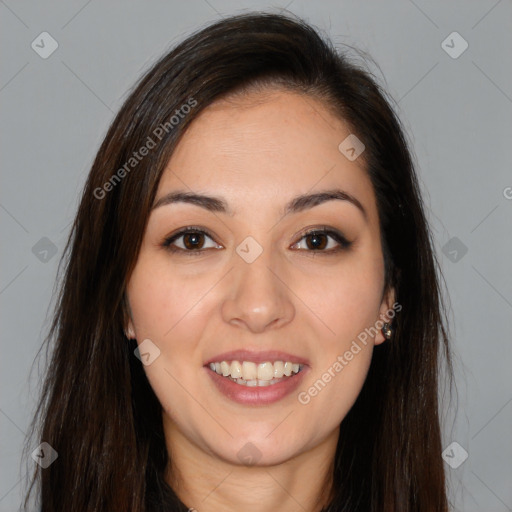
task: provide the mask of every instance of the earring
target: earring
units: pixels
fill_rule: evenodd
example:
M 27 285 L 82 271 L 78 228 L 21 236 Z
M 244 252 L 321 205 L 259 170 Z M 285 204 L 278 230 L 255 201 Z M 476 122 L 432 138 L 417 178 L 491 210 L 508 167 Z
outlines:
M 392 329 L 390 324 L 385 322 L 381 330 L 381 331 L 385 338 L 385 339 L 389 340 L 392 336 Z

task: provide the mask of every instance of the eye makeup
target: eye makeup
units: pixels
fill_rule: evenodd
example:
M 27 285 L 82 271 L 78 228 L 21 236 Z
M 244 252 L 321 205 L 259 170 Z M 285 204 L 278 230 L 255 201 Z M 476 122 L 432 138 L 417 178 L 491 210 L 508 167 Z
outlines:
M 217 250 L 224 248 L 215 242 L 213 235 L 206 228 L 195 226 L 187 226 L 179 230 L 175 233 L 167 237 L 162 241 L 161 246 L 172 253 L 194 256 L 204 254 L 205 251 L 213 249 Z M 348 249 L 352 244 L 341 232 L 328 226 L 322 226 L 315 228 L 310 228 L 305 232 L 301 234 L 299 240 L 290 247 L 294 250 L 327 254 L 337 253 Z M 306 249 L 297 247 L 304 239 L 306 243 Z M 210 239 L 210 247 L 204 247 L 206 239 Z M 338 245 L 334 247 L 328 247 L 334 243 Z M 182 246 L 175 245 L 179 240 Z

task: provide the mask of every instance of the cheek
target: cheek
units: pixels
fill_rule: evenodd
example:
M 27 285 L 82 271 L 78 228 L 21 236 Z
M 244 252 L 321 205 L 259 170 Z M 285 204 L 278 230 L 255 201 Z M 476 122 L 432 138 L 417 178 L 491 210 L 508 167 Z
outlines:
M 180 414 L 190 409 L 190 396 L 185 390 L 190 390 L 195 396 L 194 380 L 190 378 L 190 367 L 197 367 L 200 361 L 200 356 L 197 352 L 197 344 L 204 329 L 204 322 L 208 315 L 206 309 L 209 304 L 207 300 L 201 300 L 212 284 L 206 283 L 212 278 L 194 279 L 183 277 L 168 265 L 159 261 L 155 258 L 151 259 L 141 255 L 132 275 L 127 289 L 136 337 L 139 344 L 149 338 L 160 350 L 159 356 L 150 364 L 143 367 L 151 386 L 166 413 L 176 422 L 180 422 Z
M 218 279 L 214 275 L 194 276 L 181 274 L 167 262 L 141 254 L 127 288 L 136 338 L 139 344 L 148 338 L 161 352 L 152 364 L 144 367 L 151 385 L 165 408 L 170 395 L 175 401 L 180 399 L 182 388 L 179 383 L 186 383 L 190 387 L 196 383 L 190 377 L 190 368 L 200 368 L 202 364 L 202 355 L 199 350 L 199 345 L 213 312 L 212 294 L 208 293 Z M 184 396 L 184 402 L 190 397 Z
M 309 417 L 322 418 L 322 429 L 334 428 L 339 425 L 355 402 L 364 384 L 372 358 L 373 348 L 372 339 L 376 332 L 371 329 L 378 319 L 383 283 L 383 266 L 381 260 L 368 251 L 366 257 L 360 253 L 351 258 L 327 275 L 317 276 L 314 287 L 304 284 L 302 296 L 312 305 L 311 309 L 317 312 L 322 322 L 328 329 L 321 329 L 326 332 L 319 339 L 311 374 L 300 390 L 297 399 Z
M 372 348 L 369 344 L 365 346 L 359 343 L 359 347 L 343 352 L 332 357 L 328 364 L 318 371 L 314 371 L 307 383 L 299 392 L 297 399 L 305 415 L 309 418 L 315 418 L 322 421 L 319 431 L 324 432 L 334 429 L 342 422 L 356 401 L 364 384 L 371 361 Z M 350 354 L 350 360 L 346 357 Z
M 374 325 L 378 317 L 381 300 L 383 281 L 383 273 L 379 261 L 370 260 L 364 261 L 362 257 L 359 261 L 351 262 L 334 269 L 328 274 L 317 274 L 314 279 L 304 275 L 301 281 L 300 289 L 297 294 L 303 299 L 305 305 L 309 307 L 317 316 L 326 329 L 321 330 L 326 332 L 323 337 L 324 343 L 329 347 L 340 349 L 366 329 Z
M 138 341 L 147 338 L 160 342 L 163 346 L 168 345 L 174 334 L 186 323 L 190 329 L 190 319 L 194 318 L 197 325 L 199 309 L 198 307 L 202 298 L 211 285 L 208 279 L 201 280 L 182 277 L 168 265 L 155 259 L 151 261 L 141 257 L 132 275 L 128 288 L 128 292 L 134 325 Z

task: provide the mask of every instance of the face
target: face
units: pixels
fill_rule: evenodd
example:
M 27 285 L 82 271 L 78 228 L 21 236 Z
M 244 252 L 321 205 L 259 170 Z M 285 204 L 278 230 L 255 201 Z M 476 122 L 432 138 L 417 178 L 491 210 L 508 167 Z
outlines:
M 136 265 L 126 289 L 131 314 L 126 334 L 137 339 L 147 363 L 143 368 L 162 406 L 166 439 L 188 443 L 207 454 L 238 465 L 249 459 L 258 464 L 276 464 L 304 454 L 337 435 L 339 425 L 355 401 L 366 378 L 374 345 L 383 342 L 380 320 L 393 303 L 389 293 L 383 299 L 384 271 L 377 208 L 372 186 L 364 168 L 363 155 L 351 162 L 337 147 L 351 133 L 347 126 L 311 97 L 275 90 L 216 102 L 203 111 L 190 126 L 175 151 L 161 179 Z

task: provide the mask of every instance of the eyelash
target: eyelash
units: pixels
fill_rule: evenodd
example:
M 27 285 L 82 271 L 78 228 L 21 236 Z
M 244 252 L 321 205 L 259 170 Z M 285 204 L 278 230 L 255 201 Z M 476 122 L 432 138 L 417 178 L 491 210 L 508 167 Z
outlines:
M 302 234 L 298 242 L 296 242 L 292 245 L 296 245 L 306 237 L 316 235 L 324 235 L 329 236 L 335 240 L 339 245 L 337 248 L 325 250 L 320 249 L 318 250 L 299 249 L 299 250 L 315 254 L 322 253 L 328 255 L 348 249 L 353 243 L 349 241 L 340 233 L 328 227 L 313 228 Z M 203 252 L 212 248 L 192 250 L 184 249 L 171 245 L 181 237 L 187 234 L 200 234 L 205 235 L 213 241 L 214 237 L 207 230 L 193 226 L 189 226 L 170 236 L 164 239 L 161 245 L 167 250 L 173 253 L 181 253 L 190 256 L 195 256 L 203 254 Z

